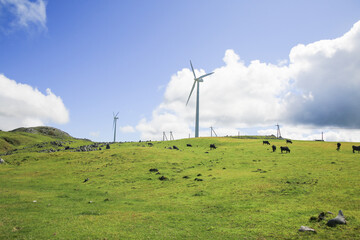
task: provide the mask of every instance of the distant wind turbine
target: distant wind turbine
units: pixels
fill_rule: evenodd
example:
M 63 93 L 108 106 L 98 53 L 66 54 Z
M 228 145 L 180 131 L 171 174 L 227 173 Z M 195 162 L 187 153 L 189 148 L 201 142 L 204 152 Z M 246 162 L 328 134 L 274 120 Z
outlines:
M 114 117 L 113 123 L 114 137 L 114 141 L 113 142 L 117 141 L 116 140 L 116 123 L 119 118 L 118 117 L 119 112 L 115 115 L 113 112 L 113 119 Z
M 195 83 L 197 86 L 197 91 L 196 106 L 196 110 L 195 127 L 195 137 L 199 137 L 199 83 L 202 82 L 203 82 L 203 78 L 212 74 L 213 74 L 213 72 L 206 74 L 203 75 L 197 78 L 195 74 L 193 66 L 191 61 L 190 59 L 190 63 L 194 77 L 194 82 L 190 93 L 186 104 L 187 105 L 191 96 L 192 93 L 195 87 Z

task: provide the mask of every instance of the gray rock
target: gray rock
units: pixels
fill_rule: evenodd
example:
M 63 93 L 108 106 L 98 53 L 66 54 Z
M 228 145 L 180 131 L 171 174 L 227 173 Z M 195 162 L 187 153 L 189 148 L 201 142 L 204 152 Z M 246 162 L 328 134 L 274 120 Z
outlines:
M 339 212 L 337 216 L 338 217 L 336 217 L 332 219 L 327 222 L 327 226 L 331 227 L 335 227 L 338 224 L 346 224 L 346 221 L 344 216 L 341 210 L 339 210 Z
M 0 160 L 0 164 L 5 164 L 5 162 L 1 157 Z
M 301 232 L 307 232 L 307 231 L 311 232 L 316 233 L 316 230 L 313 229 L 309 227 L 305 226 L 301 226 L 299 230 Z

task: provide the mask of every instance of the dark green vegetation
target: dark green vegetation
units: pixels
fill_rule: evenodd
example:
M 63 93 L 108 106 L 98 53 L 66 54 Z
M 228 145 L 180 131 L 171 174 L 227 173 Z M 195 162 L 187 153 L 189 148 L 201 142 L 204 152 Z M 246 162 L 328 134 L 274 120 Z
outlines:
M 12 154 L 0 156 L 8 163 L 0 165 L 0 239 L 311 239 L 359 239 L 360 225 L 360 154 L 353 154 L 351 147 L 355 143 L 342 143 L 341 150 L 336 152 L 336 142 L 322 142 L 296 141 L 288 145 L 291 150 L 290 154 L 280 154 L 279 147 L 287 145 L 284 140 L 267 139 L 279 150 L 272 154 L 271 145 L 262 145 L 262 139 L 211 138 L 187 139 L 163 142 L 154 142 L 152 147 L 145 143 L 121 143 L 111 144 L 111 149 L 85 152 L 73 152 L 78 146 L 93 144 L 87 141 L 70 138 L 63 139 L 42 134 L 0 132 L 0 154 L 16 149 Z M 326 226 L 327 220 L 336 216 L 341 208 L 348 223 L 331 228 Z M 320 212 L 334 212 L 323 221 L 310 221 L 310 217 L 317 217 Z M 318 234 L 297 231 L 302 225 L 314 228 Z M 56 152 L 37 152 L 52 147 Z M 210 143 L 215 143 L 218 149 L 210 150 Z M 181 150 L 171 150 L 166 147 L 176 146 Z M 61 147 L 50 142 L 64 142 Z M 65 146 L 70 146 L 74 150 L 64 150 Z M 160 173 L 150 170 L 155 167 Z M 3 142 L 9 143 L 3 148 Z M 186 147 L 187 142 L 193 147 Z M 165 180 L 159 180 L 163 175 Z

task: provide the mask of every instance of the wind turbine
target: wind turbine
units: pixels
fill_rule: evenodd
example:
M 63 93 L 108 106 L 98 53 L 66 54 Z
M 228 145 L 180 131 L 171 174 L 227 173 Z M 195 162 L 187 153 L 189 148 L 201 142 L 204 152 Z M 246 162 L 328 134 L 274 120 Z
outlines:
M 114 117 L 113 123 L 114 137 L 114 141 L 113 142 L 117 141 L 116 140 L 116 122 L 119 118 L 118 117 L 119 112 L 115 115 L 113 112 L 113 119 Z
M 202 82 L 203 82 L 203 78 L 212 74 L 213 74 L 213 72 L 206 74 L 203 75 L 197 78 L 195 74 L 193 66 L 191 60 L 190 61 L 191 68 L 194 76 L 194 82 L 190 93 L 186 104 L 187 105 L 191 96 L 192 93 L 195 87 L 195 83 L 197 86 L 197 91 L 196 106 L 196 110 L 195 127 L 195 137 L 199 137 L 199 83 Z

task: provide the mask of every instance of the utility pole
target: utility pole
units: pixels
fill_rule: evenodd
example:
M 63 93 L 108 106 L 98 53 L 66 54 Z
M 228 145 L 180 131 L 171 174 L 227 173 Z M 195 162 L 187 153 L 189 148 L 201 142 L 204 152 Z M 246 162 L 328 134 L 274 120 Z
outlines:
M 163 133 L 163 141 L 167 141 L 168 140 L 166 135 L 164 131 Z
M 274 126 L 277 126 L 277 138 L 281 138 L 281 136 L 280 127 L 278 123 L 277 125 Z
M 210 127 L 211 131 L 211 136 L 212 138 L 212 133 L 214 133 L 214 134 L 217 138 L 217 135 L 214 130 L 213 127 Z
M 171 130 L 170 132 L 170 140 L 174 140 L 174 138 Z

